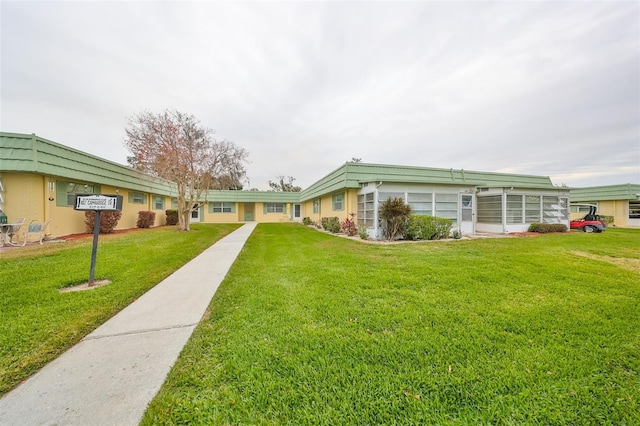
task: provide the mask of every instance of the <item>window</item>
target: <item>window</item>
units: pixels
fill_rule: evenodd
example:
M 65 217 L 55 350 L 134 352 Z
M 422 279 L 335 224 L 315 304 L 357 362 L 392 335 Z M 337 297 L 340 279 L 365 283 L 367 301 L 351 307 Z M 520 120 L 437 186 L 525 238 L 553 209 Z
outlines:
M 209 213 L 234 213 L 235 211 L 235 203 L 227 202 L 210 202 L 208 203 L 209 207 Z
M 360 225 L 365 225 L 370 228 L 374 226 L 374 193 L 370 193 L 366 194 L 358 195 L 357 223 Z
M 544 223 L 560 223 L 564 220 L 568 220 L 568 199 L 563 197 L 547 196 L 543 196 L 543 202 L 542 215 Z
M 640 219 L 640 201 L 634 201 L 629 201 L 629 211 L 628 218 L 631 219 Z
M 458 215 L 458 194 L 435 194 L 435 216 L 445 218 L 453 219 L 454 225 L 457 221 Z
M 154 196 L 153 199 L 153 206 L 155 210 L 164 210 L 164 201 L 165 201 L 163 196 Z
M 381 204 L 391 198 L 399 198 L 405 201 L 405 194 L 401 192 L 380 192 L 378 195 L 378 200 L 379 204 Z
M 333 207 L 333 211 L 341 211 L 345 209 L 344 197 L 344 193 L 340 193 L 342 194 L 337 194 L 333 195 L 332 199 Z
M 320 200 L 318 199 L 314 199 L 313 202 L 313 213 L 315 214 L 319 214 L 320 206 Z
M 494 195 L 490 196 L 478 197 L 477 202 L 477 212 L 478 222 L 483 223 L 502 223 L 502 195 Z
M 523 195 L 507 195 L 507 218 L 506 222 L 510 224 L 518 224 L 523 223 Z
M 541 207 L 540 202 L 541 200 L 540 196 L 527 195 L 525 198 L 525 223 L 529 223 L 540 222 L 541 218 Z
M 284 203 L 265 203 L 264 206 L 264 212 L 267 213 L 284 213 L 286 212 L 285 205 Z
M 469 222 L 473 221 L 473 195 L 461 195 L 461 220 L 464 222 Z
M 177 198 L 171 198 L 171 209 L 176 210 L 178 210 L 178 202 Z
M 409 205 L 412 209 L 413 214 L 420 215 L 424 215 L 433 216 L 433 201 L 432 203 L 433 195 L 430 193 L 408 193 L 407 195 Z
M 56 206 L 75 206 L 75 195 L 94 194 L 100 194 L 100 186 L 98 185 L 77 183 L 61 181 L 56 181 Z
M 141 193 L 137 192 L 129 192 L 128 195 L 128 199 L 129 203 L 136 204 L 145 204 L 146 202 L 146 194 Z

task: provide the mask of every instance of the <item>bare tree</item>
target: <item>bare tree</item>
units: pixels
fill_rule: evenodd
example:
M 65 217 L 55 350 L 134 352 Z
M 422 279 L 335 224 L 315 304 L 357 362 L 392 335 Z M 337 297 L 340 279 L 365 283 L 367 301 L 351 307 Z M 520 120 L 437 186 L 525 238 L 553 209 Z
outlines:
M 245 165 L 248 152 L 228 140 L 216 141 L 212 136 L 213 130 L 201 126 L 199 121 L 192 115 L 172 110 L 166 110 L 159 114 L 144 112 L 130 117 L 126 129 L 125 145 L 134 156 L 128 158 L 129 164 L 137 169 L 170 181 L 176 184 L 179 219 L 179 229 L 189 231 L 190 213 L 198 207 L 198 202 L 206 198 L 208 189 L 216 186 L 221 179 L 240 182 L 246 174 Z
M 294 180 L 295 182 L 295 178 L 288 176 L 287 177 L 280 175 L 282 176 L 277 176 L 277 181 L 273 181 L 269 180 L 268 183 L 272 191 L 279 192 L 299 192 L 303 189 L 299 186 L 292 185 Z

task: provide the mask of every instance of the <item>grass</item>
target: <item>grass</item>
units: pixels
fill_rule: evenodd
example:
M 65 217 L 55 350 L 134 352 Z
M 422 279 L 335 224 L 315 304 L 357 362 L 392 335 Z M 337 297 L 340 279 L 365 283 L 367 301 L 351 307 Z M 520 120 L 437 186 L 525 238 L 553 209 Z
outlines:
M 0 260 L 0 395 L 7 392 L 30 375 L 70 347 L 174 271 L 225 235 L 236 229 L 238 224 L 222 225 L 193 225 L 193 232 L 179 233 L 172 226 L 122 234 L 100 235 L 96 266 L 96 280 L 103 278 L 113 281 L 109 285 L 84 292 L 62 293 L 58 289 L 88 281 L 91 254 L 92 238 L 63 243 L 32 246 L 4 252 Z
M 640 424 L 640 231 L 611 229 L 602 234 L 572 233 L 565 235 L 393 245 L 370 245 L 331 236 L 304 227 L 287 224 L 259 224 L 212 301 L 208 318 L 199 325 L 158 395 L 150 405 L 141 424 L 359 424 L 590 424 Z

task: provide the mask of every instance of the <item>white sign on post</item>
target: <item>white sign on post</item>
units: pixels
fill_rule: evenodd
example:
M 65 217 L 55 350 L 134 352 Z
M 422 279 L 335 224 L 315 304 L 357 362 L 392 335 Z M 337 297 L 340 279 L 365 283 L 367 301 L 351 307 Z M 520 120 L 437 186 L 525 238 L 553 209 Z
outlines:
M 78 195 L 76 197 L 75 210 L 92 210 L 96 211 L 115 210 L 122 210 L 122 197 L 118 195 L 86 195 L 88 196 Z
M 95 211 L 94 232 L 89 279 L 88 286 L 93 286 L 94 282 L 95 266 L 97 254 L 98 237 L 100 226 L 100 217 L 102 211 L 122 211 L 122 205 L 123 197 L 120 195 L 100 195 L 96 194 L 92 195 L 80 195 L 76 194 L 74 210 Z

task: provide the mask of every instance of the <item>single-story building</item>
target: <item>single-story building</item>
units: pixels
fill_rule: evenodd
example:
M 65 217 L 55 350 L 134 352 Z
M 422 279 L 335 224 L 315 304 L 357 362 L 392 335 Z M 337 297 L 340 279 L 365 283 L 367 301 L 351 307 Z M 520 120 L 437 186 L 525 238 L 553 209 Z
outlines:
M 252 221 L 265 222 L 300 221 L 305 217 L 317 222 L 323 217 L 338 217 L 341 221 L 354 214 L 358 224 L 367 227 L 370 237 L 379 238 L 382 232 L 378 218 L 378 206 L 390 197 L 400 197 L 411 206 L 414 213 L 451 218 L 455 228 L 466 234 L 481 232 L 505 233 L 526 231 L 532 222 L 569 224 L 569 188 L 553 186 L 549 177 L 528 175 L 347 162 L 299 193 L 264 191 L 209 191 L 192 215 L 192 221 L 216 223 Z M 117 228 L 135 228 L 138 211 L 156 211 L 155 226 L 164 225 L 164 211 L 175 207 L 176 192 L 173 183 L 140 172 L 128 167 L 62 145 L 37 136 L 2 132 L 0 136 L 0 207 L 11 221 L 21 217 L 42 222 L 53 219 L 48 230 L 52 237 L 84 232 L 84 213 L 73 209 L 75 194 L 118 194 L 123 196 L 122 216 Z
M 52 219 L 47 231 L 53 237 L 85 232 L 84 213 L 73 209 L 76 194 L 117 194 L 123 196 L 122 216 L 116 228 L 123 229 L 135 227 L 139 211 L 156 211 L 155 226 L 164 225 L 166 217 L 165 211 L 176 207 L 176 189 L 172 183 L 118 164 L 33 135 L 0 132 L 0 208 L 11 222 L 23 217 L 27 223 L 33 220 L 40 222 Z M 302 219 L 298 202 L 299 194 L 261 191 L 209 191 L 206 198 L 192 214 L 192 222 L 232 222 L 245 221 L 276 222 Z
M 342 219 L 355 212 L 358 225 L 365 225 L 371 238 L 381 238 L 382 232 L 378 218 L 378 206 L 388 198 L 401 198 L 412 207 L 413 213 L 449 218 L 454 222 L 454 227 L 464 234 L 485 233 L 505 233 L 526 231 L 532 222 L 569 224 L 569 188 L 554 187 L 549 177 L 421 167 L 386 165 L 348 162 L 302 191 L 300 197 L 305 215 L 317 222 L 321 217 L 336 216 Z
M 588 212 L 590 205 L 596 206 L 599 215 L 612 216 L 614 220 L 613 224 L 617 227 L 640 227 L 640 184 L 628 184 L 601 186 L 578 188 L 571 188 L 571 211 L 570 215 L 572 220 L 582 217 Z

